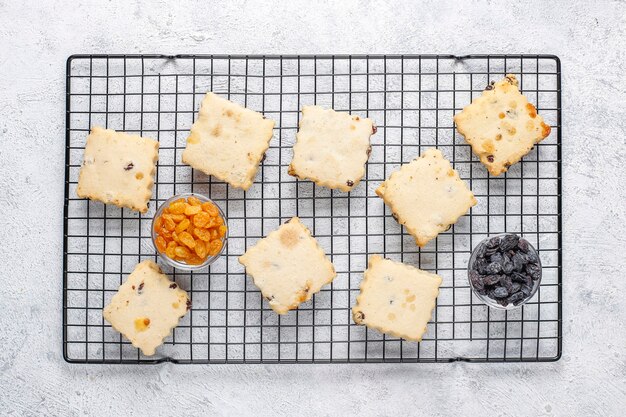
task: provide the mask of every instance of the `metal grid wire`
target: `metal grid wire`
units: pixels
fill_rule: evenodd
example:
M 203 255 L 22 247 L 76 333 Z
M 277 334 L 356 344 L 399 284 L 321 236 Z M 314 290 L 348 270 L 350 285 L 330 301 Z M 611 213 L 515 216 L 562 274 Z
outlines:
M 64 358 L 71 362 L 108 363 L 260 363 L 332 362 L 552 361 L 560 358 L 562 341 L 561 286 L 561 144 L 560 63 L 555 56 L 244 56 L 76 55 L 67 60 L 66 186 L 65 190 L 63 344 Z M 157 206 L 175 193 L 200 192 L 215 200 L 227 214 L 230 236 L 225 254 L 207 270 L 189 273 L 162 266 L 165 272 L 191 294 L 193 307 L 154 357 L 145 357 L 102 319 L 102 310 L 137 263 L 145 259 L 158 260 L 150 238 L 151 219 Z M 253 186 L 246 192 L 232 188 L 181 163 L 181 154 L 201 99 L 210 90 L 276 120 L 275 135 Z M 479 203 L 453 227 L 421 250 L 393 218 L 373 190 L 392 172 L 433 145 L 439 148 L 469 184 Z M 491 178 L 454 127 L 453 116 L 504 73 L 517 73 L 522 91 L 552 127 L 552 134 L 505 175 Z M 294 215 L 299 216 L 331 257 L 338 274 L 334 282 L 296 310 L 279 317 L 267 305 L 236 259 L 251 245 Z M 318 187 L 311 182 L 297 180 L 287 174 L 301 106 L 315 104 L 372 118 L 378 127 L 365 179 L 349 194 Z M 368 255 L 377 253 L 440 274 L 444 279 L 432 319 L 422 343 L 403 341 L 353 324 L 349 308 L 354 304 Z M 153 198 L 145 215 L 77 198 L 75 191 L 86 137 L 93 124 L 159 139 L 161 146 Z M 521 309 L 506 311 L 488 309 L 470 292 L 466 269 L 471 250 L 484 237 L 505 231 L 521 234 L 538 249 L 543 265 L 543 281 L 535 297 Z

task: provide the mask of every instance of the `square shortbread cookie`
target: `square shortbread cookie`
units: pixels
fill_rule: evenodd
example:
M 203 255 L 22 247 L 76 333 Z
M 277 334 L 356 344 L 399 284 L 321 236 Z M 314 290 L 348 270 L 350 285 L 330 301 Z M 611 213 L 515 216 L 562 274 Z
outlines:
M 357 323 L 377 330 L 383 333 L 413 341 L 421 341 L 423 335 L 426 331 L 434 309 L 442 280 L 439 276 L 402 263 L 383 258 L 378 255 L 372 255 L 369 260 L 355 305 L 352 310 L 353 320 Z
M 365 174 L 365 165 L 371 152 L 370 137 L 375 131 L 372 120 L 316 106 L 304 106 L 295 144 L 293 148 L 294 156 L 289 168 L 289 174 L 302 179 L 309 179 L 321 186 L 348 192 L 357 185 Z
M 144 213 L 148 210 L 148 203 L 151 197 L 158 154 L 159 143 L 151 139 L 94 126 L 88 136 L 76 192 L 79 197 L 100 201 L 106 204 L 112 203 L 120 207 L 126 207 Z
M 508 74 L 503 80 L 490 84 L 483 93 L 454 117 L 457 128 L 491 174 L 496 176 L 507 171 L 508 167 L 516 163 L 538 143 L 550 134 L 551 129 L 537 113 L 536 109 L 518 89 L 518 81 L 514 75 Z
M 420 247 L 424 246 L 441 232 L 445 231 L 472 207 L 477 203 L 473 194 L 439 150 L 432 148 L 427 150 L 418 158 L 407 164 L 402 165 L 400 169 L 392 173 L 389 178 L 380 185 L 376 192 L 390 208 L 397 221 L 406 227 L 409 233 L 413 236 Z
M 336 275 L 334 267 L 308 229 L 300 221 L 298 217 L 294 217 L 251 247 L 239 258 L 239 262 L 246 267 L 247 272 L 253 279 L 256 286 L 260 289 L 262 294 L 269 302 L 270 307 L 278 314 L 284 314 L 308 300 L 324 286 L 332 281 Z
M 116 330 L 129 339 L 134 347 L 141 349 L 144 355 L 149 356 L 154 355 L 156 349 L 178 324 L 180 318 L 184 316 L 191 306 L 187 293 L 163 274 L 157 264 L 149 259 L 138 264 L 103 311 L 103 316 L 112 326 Z
M 261 114 L 243 107 L 209 92 L 202 101 L 197 120 L 192 126 L 185 150 L 182 155 L 182 161 L 194 168 L 228 183 L 232 186 L 246 190 L 251 186 L 256 175 L 259 165 L 263 158 L 273 134 L 274 121 L 267 119 Z

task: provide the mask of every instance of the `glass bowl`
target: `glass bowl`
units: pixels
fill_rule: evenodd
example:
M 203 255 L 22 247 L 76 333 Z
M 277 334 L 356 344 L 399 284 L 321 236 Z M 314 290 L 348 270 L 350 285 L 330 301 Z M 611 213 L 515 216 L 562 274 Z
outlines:
M 216 261 L 222 254 L 226 246 L 229 229 L 227 223 L 227 219 L 223 211 L 213 200 L 201 194 L 195 193 L 181 193 L 173 196 L 161 204 L 158 208 L 153 218 L 151 228 L 152 243 L 156 251 L 164 262 L 173 267 L 178 269 L 190 271 L 199 270 L 206 267 Z M 157 236 L 154 225 L 157 218 L 161 216 L 163 210 L 173 202 L 179 199 L 186 199 L 192 196 L 197 198 L 203 202 L 210 202 L 218 208 L 219 214 L 227 227 L 226 235 L 222 239 L 222 247 L 219 253 L 213 256 L 209 256 L 202 264 L 194 265 L 189 264 L 172 259 L 165 254 L 160 252 L 156 245 L 156 240 Z
M 493 298 L 489 297 L 485 291 L 475 286 L 471 278 L 471 272 L 480 253 L 484 251 L 489 251 L 487 243 L 496 238 L 500 239 L 499 242 L 507 235 L 517 235 L 509 233 L 502 233 L 484 238 L 473 250 L 468 265 L 468 280 L 474 294 L 483 302 L 490 307 L 498 309 L 509 310 L 519 308 L 533 298 L 538 288 L 539 288 L 542 276 L 542 269 L 541 261 L 536 250 L 527 240 L 520 236 L 520 240 L 525 240 L 528 244 L 528 250 L 527 255 L 536 257 L 539 268 L 539 278 L 534 281 L 528 296 L 519 301 L 517 305 L 510 303 L 507 305 L 500 304 L 500 302 Z

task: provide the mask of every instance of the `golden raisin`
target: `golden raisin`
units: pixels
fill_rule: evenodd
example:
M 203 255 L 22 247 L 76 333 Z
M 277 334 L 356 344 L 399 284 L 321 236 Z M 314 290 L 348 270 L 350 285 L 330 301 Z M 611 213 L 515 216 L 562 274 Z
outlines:
M 185 215 L 181 214 L 171 214 L 170 216 L 174 222 L 178 223 L 185 219 L 186 218 Z
M 175 229 L 176 225 L 174 221 L 170 218 L 165 218 L 165 227 L 168 231 L 172 231 Z
M 184 214 L 187 206 L 187 203 L 178 201 L 173 203 L 169 206 L 169 209 L 170 213 L 175 214 Z
M 203 263 L 204 262 L 206 258 L 202 258 L 196 255 L 197 254 L 192 254 L 185 260 L 186 262 L 187 263 L 193 265 L 198 265 Z
M 205 243 L 201 240 L 197 240 L 196 242 L 195 240 L 195 246 L 194 248 L 196 255 L 203 259 L 206 257 L 207 253 L 207 249 Z
M 136 331 L 142 331 L 146 330 L 150 323 L 151 322 L 149 318 L 144 318 L 140 317 L 140 318 L 135 319 L 134 323 Z
M 172 236 L 173 242 L 174 240 L 177 244 L 181 244 L 178 234 L 174 231 L 173 233 L 172 231 Z
M 217 208 L 213 203 L 209 202 L 206 202 L 202 204 L 202 209 L 207 213 L 212 216 L 218 216 L 219 214 L 219 212 Z
M 205 227 L 207 224 L 211 219 L 210 215 L 204 212 L 199 212 L 201 213 L 196 214 L 193 219 L 194 226 L 199 227 Z
M 185 210 L 185 215 L 188 216 L 192 216 L 198 213 L 202 210 L 200 206 L 188 205 Z
M 185 231 L 182 231 L 178 236 L 179 240 L 185 245 L 191 249 L 194 249 L 196 243 L 192 235 Z
M 214 220 L 214 226 L 220 226 L 224 224 L 224 222 L 222 218 L 218 216 Z
M 155 219 L 154 228 L 157 233 L 162 227 L 164 222 L 162 216 L 160 216 Z
M 187 200 L 188 203 L 193 206 L 201 206 L 202 202 L 197 198 L 194 196 L 190 196 Z
M 169 231 L 163 227 L 160 229 L 161 230 L 156 232 L 162 236 L 167 239 L 171 239 L 171 233 L 173 233 Z
M 219 233 L 220 238 L 225 236 L 227 231 L 227 227 L 224 225 L 220 226 L 219 225 L 218 231 L 218 235 Z
M 210 241 L 211 239 L 211 235 L 210 231 L 205 229 L 196 227 L 193 231 L 193 234 L 200 239 L 206 242 Z
M 210 256 L 214 256 L 218 254 L 222 248 L 222 244 L 221 240 L 214 240 L 210 242 L 208 251 Z
M 156 239 L 155 241 L 157 249 L 160 251 L 158 252 L 165 252 L 167 248 L 167 243 L 164 237 L 159 235 Z
M 167 256 L 172 259 L 176 258 L 176 254 L 175 250 L 178 246 L 177 247 L 175 242 L 171 242 L 170 241 L 170 245 L 168 245 L 166 252 L 166 256 Z M 171 246 L 170 246 L 172 243 L 175 245 Z
M 189 219 L 186 218 L 180 222 L 176 227 L 175 229 L 176 233 L 180 234 L 182 232 L 186 230 L 191 223 L 189 220 Z
M 188 258 L 191 253 L 190 252 L 186 247 L 182 246 L 177 246 L 174 250 L 175 256 L 181 258 L 185 259 Z

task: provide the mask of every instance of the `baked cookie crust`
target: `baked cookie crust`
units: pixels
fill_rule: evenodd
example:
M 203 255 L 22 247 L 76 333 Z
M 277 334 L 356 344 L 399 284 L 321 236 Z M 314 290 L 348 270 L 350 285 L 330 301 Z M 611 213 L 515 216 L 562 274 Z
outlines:
M 348 192 L 358 185 L 365 174 L 365 165 L 371 152 L 370 139 L 375 130 L 372 120 L 343 112 L 338 112 L 332 109 L 325 109 L 319 106 L 304 106 L 295 144 L 293 148 L 294 155 L 288 171 L 290 175 L 313 181 L 317 185 Z
M 398 222 L 406 227 L 407 231 L 414 237 L 418 246 L 423 247 L 440 233 L 445 231 L 470 209 L 477 202 L 472 192 L 439 150 L 432 148 L 427 150 L 418 158 L 407 164 L 402 165 L 399 170 L 395 171 L 377 188 L 376 192 L 390 209 Z
M 301 222 L 298 217 L 294 217 L 251 247 L 239 258 L 239 262 L 246 267 L 247 273 L 252 277 L 255 284 L 261 291 L 262 295 L 267 299 L 271 308 L 278 314 L 286 314 L 289 310 L 297 308 L 302 302 L 307 301 L 325 285 L 329 284 L 335 278 L 336 274 L 334 267 L 308 229 Z
M 151 197 L 158 156 L 159 143 L 152 139 L 94 126 L 87 138 L 85 149 L 76 192 L 79 197 L 100 201 L 106 204 L 113 204 L 120 207 L 124 207 L 144 213 L 148 210 L 148 203 Z
M 431 318 L 442 280 L 438 275 L 424 271 L 403 263 L 385 259 L 378 255 L 372 255 L 369 259 L 368 266 L 360 286 L 360 293 L 352 310 L 353 318 L 356 324 L 365 325 L 386 334 L 412 341 L 420 341 L 427 330 L 427 325 Z
M 197 119 L 192 126 L 182 158 L 182 162 L 209 175 L 213 176 L 235 187 L 248 190 L 252 184 L 273 135 L 274 121 L 265 118 L 262 114 L 246 108 L 209 92 L 203 98 Z
M 516 163 L 532 149 L 534 145 L 540 142 L 550 134 L 551 129 L 537 113 L 536 109 L 518 89 L 519 82 L 513 74 L 507 74 L 505 78 L 489 85 L 485 91 L 454 117 L 457 129 L 486 167 L 491 175 L 497 176 L 507 171 L 510 166 Z
M 192 306 L 187 293 L 163 274 L 157 264 L 149 259 L 138 264 L 103 311 L 103 316 L 114 328 L 130 341 L 134 347 L 141 349 L 144 355 L 151 356 L 155 354 L 156 349 L 178 324 L 180 320 Z

